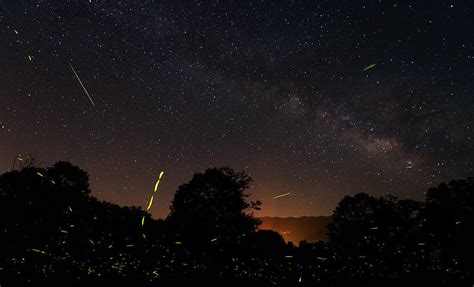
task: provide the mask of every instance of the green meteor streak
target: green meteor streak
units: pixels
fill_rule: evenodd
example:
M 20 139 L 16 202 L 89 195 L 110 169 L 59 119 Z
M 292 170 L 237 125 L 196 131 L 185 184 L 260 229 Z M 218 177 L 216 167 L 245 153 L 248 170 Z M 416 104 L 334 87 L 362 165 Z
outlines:
M 48 255 L 45 251 L 37 249 L 31 248 L 30 250 L 34 252 L 40 253 L 43 254 Z
M 363 72 L 375 67 L 376 65 L 377 64 L 372 64 L 368 66 L 366 66 L 363 70 Z

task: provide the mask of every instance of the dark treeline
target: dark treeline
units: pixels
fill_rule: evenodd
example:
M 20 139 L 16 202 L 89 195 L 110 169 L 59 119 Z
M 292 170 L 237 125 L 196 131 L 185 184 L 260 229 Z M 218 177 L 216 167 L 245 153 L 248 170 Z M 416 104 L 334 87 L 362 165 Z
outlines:
M 377 286 L 381 284 L 392 286 L 421 284 L 425 286 L 472 286 L 474 265 L 474 236 L 472 231 L 474 215 L 474 179 L 458 180 L 428 190 L 425 202 L 398 199 L 392 196 L 377 198 L 364 194 L 344 197 L 334 211 L 328 230 L 328 241 L 315 243 L 300 242 L 299 248 L 284 241 L 280 234 L 267 230 L 258 230 L 259 222 L 252 214 L 262 203 L 249 201 L 248 187 L 252 179 L 244 173 L 227 168 L 213 168 L 197 174 L 188 182 L 178 188 L 173 201 L 170 214 L 165 220 L 155 220 L 141 208 L 120 206 L 98 200 L 92 196 L 86 172 L 66 162 L 59 162 L 47 169 L 30 167 L 0 175 L 0 286 L 51 285 L 66 284 L 73 286 L 112 286 L 112 284 L 136 286 L 169 286 L 173 284 L 239 286 Z

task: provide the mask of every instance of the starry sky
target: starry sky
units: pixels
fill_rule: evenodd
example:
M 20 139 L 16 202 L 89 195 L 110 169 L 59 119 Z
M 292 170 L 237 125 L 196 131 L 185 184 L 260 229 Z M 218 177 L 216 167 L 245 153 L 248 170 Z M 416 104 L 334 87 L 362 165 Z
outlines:
M 280 216 L 329 215 L 343 196 L 363 192 L 378 196 L 392 194 L 402 198 L 422 199 L 427 188 L 441 182 L 473 175 L 474 155 L 472 147 L 474 116 L 473 86 L 474 74 L 473 1 L 319 1 L 263 1 L 53 0 L 0 0 L 0 172 L 9 171 L 16 154 L 34 155 L 45 167 L 60 159 L 70 161 L 89 172 L 93 196 L 115 203 L 145 207 L 161 169 L 165 172 L 152 212 L 155 218 L 166 217 L 175 190 L 195 173 L 212 166 L 227 166 L 248 172 L 254 179 L 251 189 L 252 198 L 264 201 L 258 216 Z M 289 196 L 273 199 L 277 195 L 290 192 Z

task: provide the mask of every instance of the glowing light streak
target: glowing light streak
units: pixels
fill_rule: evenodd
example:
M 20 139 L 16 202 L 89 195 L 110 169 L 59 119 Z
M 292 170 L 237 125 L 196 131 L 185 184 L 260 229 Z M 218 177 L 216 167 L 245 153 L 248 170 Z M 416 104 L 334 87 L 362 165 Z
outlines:
M 82 82 L 75 70 L 73 66 L 69 63 L 70 66 L 76 77 L 81 85 L 83 89 L 93 106 L 95 106 L 94 102 L 93 101 L 85 87 Z
M 154 189 L 155 194 L 157 190 L 160 183 L 162 177 L 164 173 L 164 171 L 161 171 L 159 175 L 159 177 L 156 183 Z
M 376 65 L 377 64 L 372 64 L 368 66 L 367 66 L 363 69 L 363 73 L 364 72 L 375 67 Z
M 147 212 L 149 210 L 152 205 L 154 197 L 153 195 L 150 199 L 147 209 Z
M 31 248 L 30 250 L 34 252 L 43 254 L 47 255 L 49 254 L 45 252 L 45 251 L 37 249 Z
M 290 192 L 283 194 L 273 197 L 273 199 L 276 199 L 287 196 L 291 194 L 291 192 Z

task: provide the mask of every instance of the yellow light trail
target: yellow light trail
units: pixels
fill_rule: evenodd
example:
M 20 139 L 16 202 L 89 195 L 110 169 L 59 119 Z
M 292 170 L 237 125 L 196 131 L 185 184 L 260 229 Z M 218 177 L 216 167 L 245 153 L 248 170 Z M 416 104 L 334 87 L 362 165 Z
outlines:
M 164 171 L 161 171 L 158 179 L 156 183 L 154 189 L 155 194 L 157 190 L 160 183 L 162 177 L 164 173 Z
M 16 35 L 19 35 L 19 32 L 18 31 L 14 29 L 13 31 L 14 31 Z
M 38 172 L 37 171 L 37 175 L 41 177 L 45 177 L 44 176 L 42 173 Z
M 367 66 L 363 69 L 363 73 L 364 72 L 375 67 L 376 65 L 377 64 L 372 64 L 368 66 Z
M 273 197 L 273 199 L 276 199 L 287 196 L 291 194 L 291 192 L 290 192 L 283 194 Z
M 153 195 L 150 199 L 147 209 L 147 212 L 149 210 L 152 205 L 154 197 Z
M 154 193 L 156 193 L 158 189 L 159 185 L 164 174 L 164 171 L 161 171 L 158 178 L 156 183 L 155 184 L 154 189 Z M 153 203 L 154 197 L 154 195 L 151 196 L 147 209 L 145 210 L 148 211 L 149 211 Z M 142 218 L 141 223 L 142 227 L 144 226 L 145 220 L 145 213 Z M 146 240 L 147 240 L 145 233 L 142 233 L 142 237 Z

